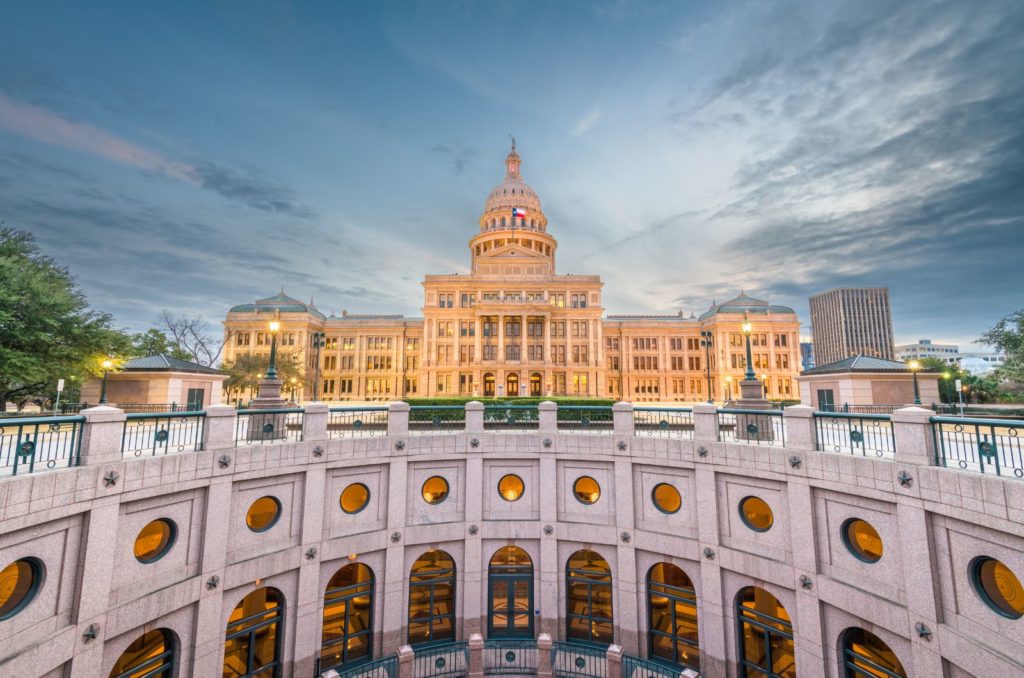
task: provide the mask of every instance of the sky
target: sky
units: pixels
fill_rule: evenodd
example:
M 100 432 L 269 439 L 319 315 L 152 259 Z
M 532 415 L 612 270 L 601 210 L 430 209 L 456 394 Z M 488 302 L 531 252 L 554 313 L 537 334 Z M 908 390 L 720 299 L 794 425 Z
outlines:
M 537 191 L 558 244 L 558 272 L 600 274 L 607 313 L 697 313 L 740 292 L 791 306 L 808 322 L 808 295 L 837 286 L 888 286 L 897 343 L 923 338 L 969 344 L 1000 318 L 1024 306 L 1024 3 L 1014 0 L 702 2 L 266 2 L 254 1 L 56 3 L 0 3 L 0 221 L 35 234 L 43 250 L 72 271 L 93 307 L 111 313 L 120 327 L 139 332 L 155 325 L 161 310 L 201 315 L 216 325 L 231 306 L 285 291 L 328 312 L 420 314 L 424 274 L 468 272 L 469 246 L 488 191 L 503 179 L 510 134 L 516 135 L 524 179 Z

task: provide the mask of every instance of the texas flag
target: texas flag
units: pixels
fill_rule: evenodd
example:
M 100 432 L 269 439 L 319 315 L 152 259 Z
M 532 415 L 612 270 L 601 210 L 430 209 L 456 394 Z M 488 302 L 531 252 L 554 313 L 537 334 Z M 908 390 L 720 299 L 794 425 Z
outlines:
M 525 219 L 526 216 L 525 211 L 518 208 L 513 208 L 512 213 L 512 217 L 514 221 L 517 218 Z

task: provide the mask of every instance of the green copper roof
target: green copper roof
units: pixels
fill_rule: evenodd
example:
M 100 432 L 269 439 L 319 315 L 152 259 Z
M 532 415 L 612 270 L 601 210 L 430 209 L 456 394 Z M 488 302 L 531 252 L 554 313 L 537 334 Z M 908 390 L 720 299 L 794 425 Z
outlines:
M 326 317 L 311 302 L 307 304 L 286 295 L 282 289 L 279 293 L 267 298 L 256 300 L 255 303 L 237 305 L 232 307 L 228 312 L 247 313 L 272 313 L 276 312 L 287 313 L 306 313 L 322 319 Z
M 704 320 L 716 314 L 723 313 L 734 313 L 738 314 L 747 313 L 752 315 L 761 314 L 796 314 L 793 309 L 786 306 L 769 304 L 769 302 L 751 297 L 742 292 L 735 298 L 720 304 L 714 302 L 709 309 L 700 316 L 699 320 Z

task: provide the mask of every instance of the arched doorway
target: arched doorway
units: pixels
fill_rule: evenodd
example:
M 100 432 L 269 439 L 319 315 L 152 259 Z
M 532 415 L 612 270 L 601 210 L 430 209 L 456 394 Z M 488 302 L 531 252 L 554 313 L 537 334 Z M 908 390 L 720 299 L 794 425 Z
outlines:
M 649 635 L 649 656 L 653 659 L 658 659 L 698 670 L 700 666 L 699 653 L 696 596 L 692 582 L 682 569 L 670 563 L 662 562 L 656 564 L 649 570 L 647 578 Z
M 486 373 L 483 375 L 484 391 L 484 397 L 495 397 L 495 375 L 492 373 Z
M 327 583 L 324 598 L 320 671 L 342 665 L 355 665 L 372 659 L 374 576 L 372 570 L 363 563 L 351 563 L 338 570 Z
M 231 613 L 226 629 L 223 674 L 223 678 L 278 678 L 281 674 L 281 637 L 283 633 L 284 598 L 278 589 L 264 587 L 251 592 L 242 599 Z
M 135 678 L 141 676 L 156 678 L 171 678 L 175 657 L 175 646 L 173 633 L 165 629 L 156 629 L 142 634 L 125 649 L 115 663 L 108 678 Z
M 595 551 L 585 549 L 576 552 L 570 556 L 566 568 L 567 596 L 567 638 L 571 641 L 608 645 L 613 639 L 612 580 L 609 564 Z
M 538 397 L 542 395 L 542 385 L 543 379 L 541 373 L 532 373 L 530 379 L 530 395 L 534 397 Z
M 488 623 L 488 636 L 495 638 L 512 638 L 519 637 L 534 638 L 533 617 L 533 565 L 529 555 L 522 549 L 516 546 L 508 545 L 495 552 L 490 560 L 488 571 L 488 598 L 489 602 Z
M 519 377 L 518 373 L 512 372 L 506 375 L 506 395 L 511 396 L 519 396 Z
M 746 587 L 737 594 L 736 610 L 741 678 L 796 678 L 793 632 L 790 618 L 786 609 L 772 594 L 758 587 Z
M 455 581 L 456 571 L 454 561 L 450 555 L 440 550 L 431 550 L 420 556 L 413 565 L 410 572 L 409 609 L 408 618 L 408 641 L 410 645 L 451 641 L 455 640 Z
M 861 628 L 854 627 L 846 630 L 842 635 L 842 658 L 845 678 L 906 678 L 907 674 L 898 658 L 885 642 L 873 634 Z

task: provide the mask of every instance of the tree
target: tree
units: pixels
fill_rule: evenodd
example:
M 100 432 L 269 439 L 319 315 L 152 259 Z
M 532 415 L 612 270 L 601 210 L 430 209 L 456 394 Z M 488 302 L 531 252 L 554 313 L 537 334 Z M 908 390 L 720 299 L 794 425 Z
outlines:
M 227 393 L 236 393 L 255 392 L 258 388 L 259 381 L 263 378 L 269 363 L 269 356 L 255 353 L 238 354 L 233 361 L 225 362 L 220 368 L 228 374 L 228 378 L 223 385 Z M 303 384 L 305 379 L 298 353 L 291 351 L 278 351 L 276 361 L 277 377 L 285 382 L 285 394 L 290 388 L 290 381 L 294 376 L 299 384 Z
M 28 402 L 47 403 L 53 397 L 58 378 L 74 379 L 80 383 L 87 376 L 101 372 L 100 362 L 106 356 L 127 354 L 130 349 L 130 337 L 111 326 L 111 316 L 92 310 L 67 269 L 56 264 L 53 259 L 42 254 L 31 234 L 0 225 L 0 404 L 14 402 L 20 406 Z
M 923 370 L 939 373 L 939 394 L 941 402 L 958 402 L 955 387 L 955 380 L 960 379 L 962 384 L 966 383 L 970 375 L 955 364 L 951 365 L 938 358 L 932 357 L 923 357 L 919 361 Z
M 977 342 L 987 344 L 1006 354 L 1006 362 L 995 370 L 995 376 L 999 379 L 1024 384 L 1024 308 L 1003 318 L 993 327 L 983 334 Z
M 214 366 L 219 360 L 224 346 L 230 338 L 230 333 L 225 333 L 219 340 L 211 335 L 211 328 L 202 316 L 198 315 L 192 316 L 181 314 L 175 314 L 167 309 L 161 312 L 159 321 L 163 332 L 168 335 L 171 345 L 183 355 L 188 355 L 185 359 L 206 366 Z
M 170 341 L 165 333 L 155 327 L 143 333 L 138 333 L 131 336 L 131 347 L 132 357 L 143 357 L 153 355 L 166 355 L 178 359 L 192 361 L 194 356 Z

